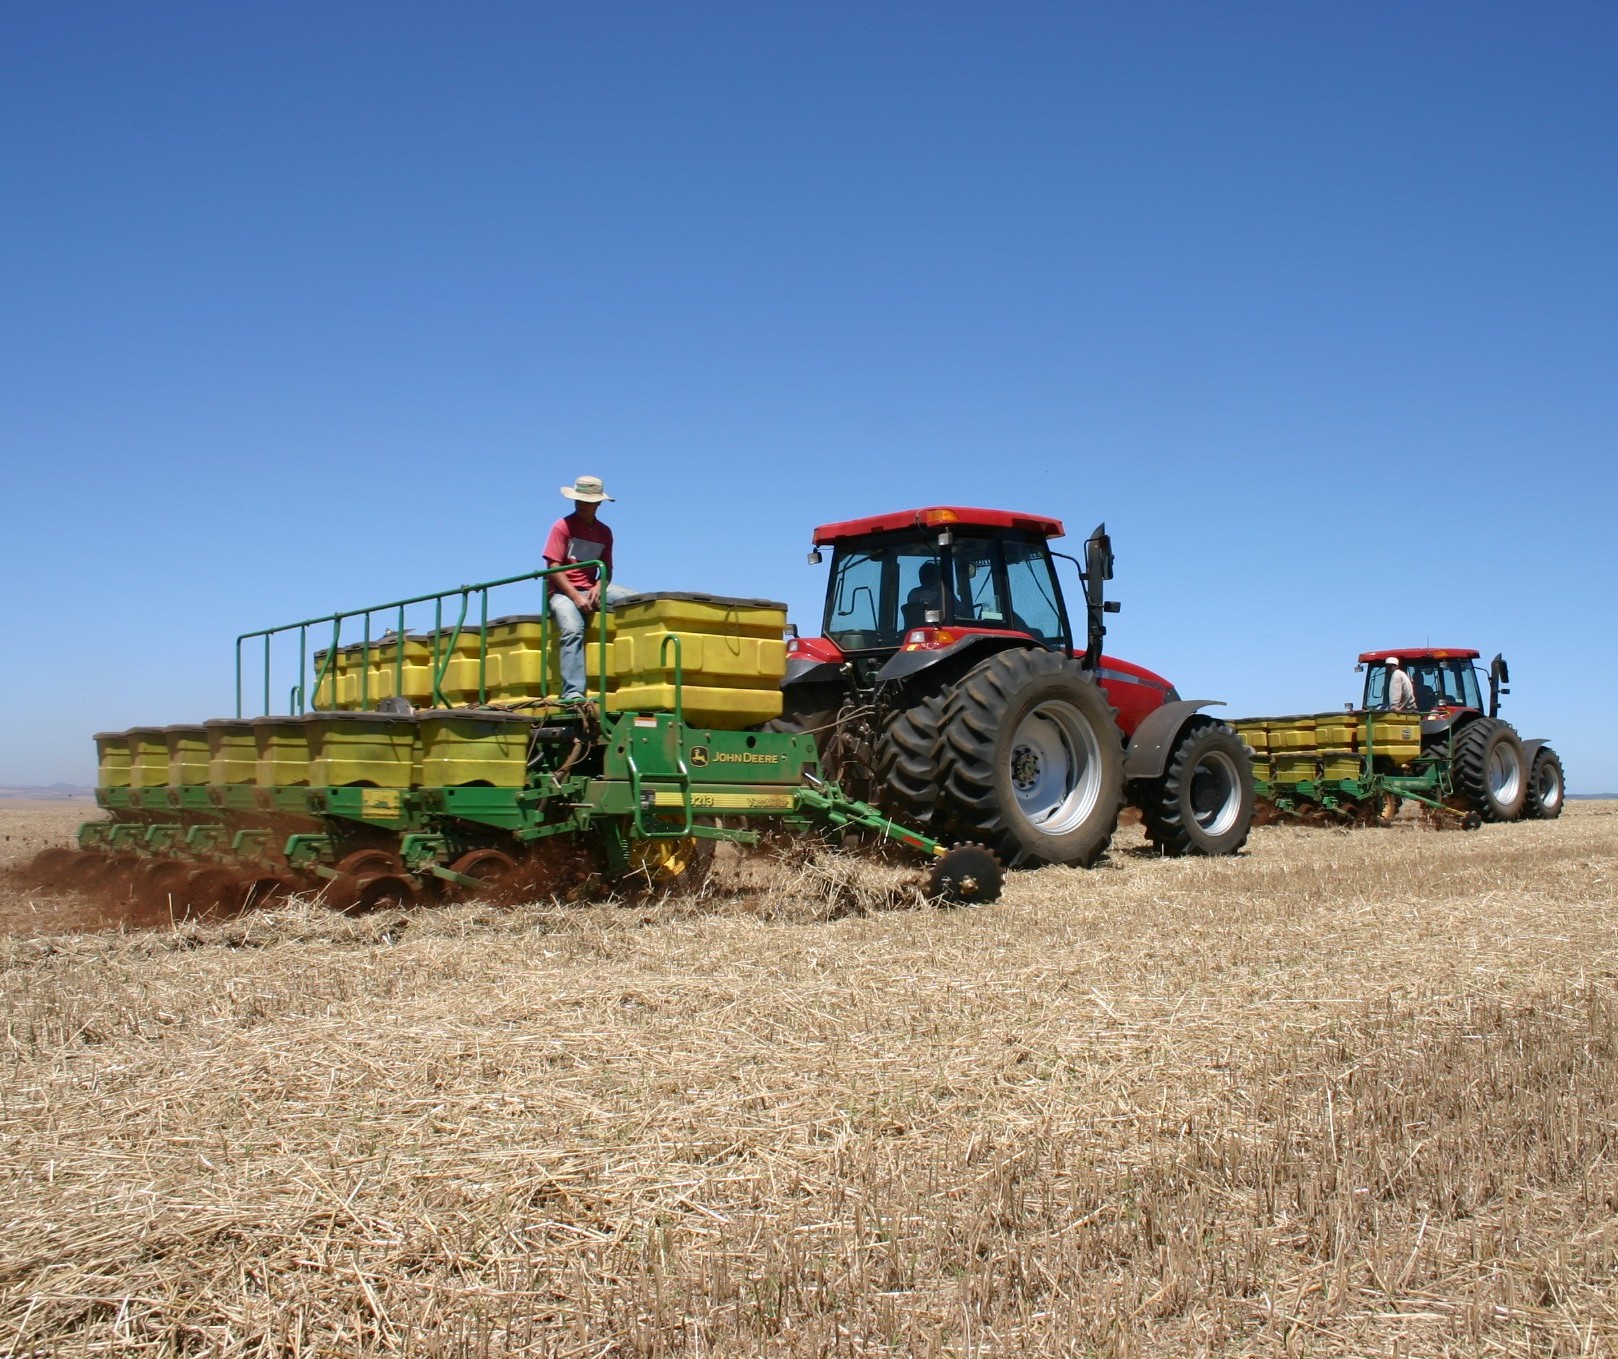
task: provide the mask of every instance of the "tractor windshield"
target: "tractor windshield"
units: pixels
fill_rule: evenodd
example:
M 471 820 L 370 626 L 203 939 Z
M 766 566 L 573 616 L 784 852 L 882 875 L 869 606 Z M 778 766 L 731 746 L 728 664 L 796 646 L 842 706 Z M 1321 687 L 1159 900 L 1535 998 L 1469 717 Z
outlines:
M 1459 659 L 1412 658 L 1405 666 L 1414 686 L 1417 711 L 1427 712 L 1441 706 L 1482 709 L 1482 702 L 1475 668 L 1467 661 Z M 1388 707 L 1388 670 L 1385 665 L 1373 664 L 1368 668 L 1364 706 L 1368 709 L 1384 709 Z
M 866 540 L 839 545 L 834 561 L 824 633 L 847 652 L 898 647 L 911 628 L 945 624 L 1030 633 L 1052 647 L 1066 646 L 1068 636 L 1060 593 L 1044 541 L 973 535 L 964 532 L 941 546 L 933 538 Z

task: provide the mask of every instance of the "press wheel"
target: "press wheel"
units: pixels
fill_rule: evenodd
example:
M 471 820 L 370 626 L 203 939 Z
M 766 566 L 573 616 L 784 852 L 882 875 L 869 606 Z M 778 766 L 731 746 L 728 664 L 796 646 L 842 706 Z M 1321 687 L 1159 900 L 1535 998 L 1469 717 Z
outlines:
M 460 883 L 445 883 L 446 893 L 452 900 L 465 900 L 477 897 L 501 897 L 511 888 L 518 873 L 518 866 L 515 860 L 500 850 L 489 848 L 481 848 L 462 854 L 448 866 L 451 871 L 461 876 L 475 879 L 482 885 L 476 888 Z

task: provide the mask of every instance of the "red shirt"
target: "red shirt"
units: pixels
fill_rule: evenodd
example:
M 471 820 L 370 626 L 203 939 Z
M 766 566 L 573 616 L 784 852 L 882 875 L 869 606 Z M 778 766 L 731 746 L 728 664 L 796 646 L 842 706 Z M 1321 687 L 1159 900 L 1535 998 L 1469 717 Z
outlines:
M 555 566 L 593 560 L 603 561 L 610 575 L 612 567 L 613 533 L 600 519 L 586 525 L 576 512 L 560 519 L 551 527 L 544 550 L 544 557 L 550 565 Z M 566 572 L 565 577 L 577 588 L 583 591 L 596 583 L 597 571 L 592 566 Z

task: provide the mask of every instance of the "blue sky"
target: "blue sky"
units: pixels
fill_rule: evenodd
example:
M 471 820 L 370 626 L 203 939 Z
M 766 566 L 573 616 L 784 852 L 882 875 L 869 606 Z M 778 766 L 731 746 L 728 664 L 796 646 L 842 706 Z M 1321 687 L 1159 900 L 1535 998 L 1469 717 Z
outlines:
M 1618 791 L 1613 462 L 1618 419 L 1618 8 L 1609 4 L 390 4 L 94 5 L 8 6 L 0 25 L 0 515 L 12 622 L 0 690 L 0 785 L 92 778 L 91 731 L 226 713 L 238 630 L 534 567 L 563 482 L 590 471 L 607 479 L 625 583 L 779 597 L 809 626 L 824 576 L 802 561 L 814 523 L 916 504 L 978 503 L 1059 514 L 1077 535 L 1105 518 L 1120 554 L 1111 648 L 1242 714 L 1334 708 L 1357 691 L 1356 652 L 1429 640 L 1506 652 L 1517 680 L 1507 715 L 1563 751 L 1571 791 Z

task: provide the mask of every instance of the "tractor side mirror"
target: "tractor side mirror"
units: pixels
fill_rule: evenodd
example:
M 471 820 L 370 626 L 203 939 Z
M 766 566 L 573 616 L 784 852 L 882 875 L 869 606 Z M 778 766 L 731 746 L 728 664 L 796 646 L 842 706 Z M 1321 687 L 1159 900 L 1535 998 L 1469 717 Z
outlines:
M 1113 577 L 1114 557 L 1104 523 L 1097 526 L 1085 544 L 1085 563 L 1084 580 L 1087 610 L 1085 665 L 1091 669 L 1099 664 L 1105 632 L 1103 618 L 1106 613 L 1118 611 L 1117 602 L 1105 600 L 1104 583 Z
M 1498 717 L 1500 696 L 1510 692 L 1504 686 L 1510 683 L 1509 669 L 1503 655 L 1497 653 L 1491 662 L 1489 670 L 1489 714 L 1491 718 Z
M 1098 602 L 1101 596 L 1101 584 L 1113 578 L 1115 561 L 1109 537 L 1103 524 L 1097 527 L 1085 544 L 1086 576 L 1092 597 Z
M 811 549 L 807 556 L 807 561 L 809 565 L 816 566 L 822 564 L 823 557 L 818 547 Z

